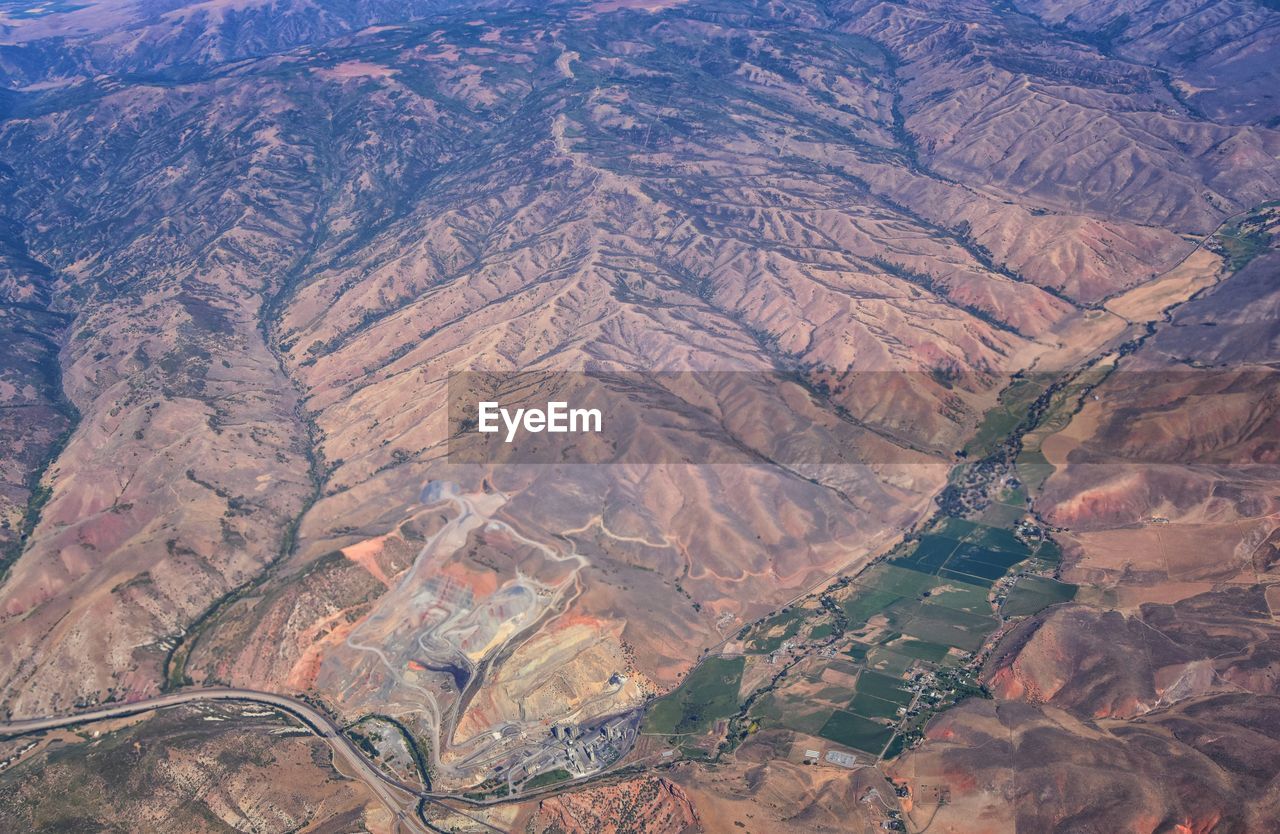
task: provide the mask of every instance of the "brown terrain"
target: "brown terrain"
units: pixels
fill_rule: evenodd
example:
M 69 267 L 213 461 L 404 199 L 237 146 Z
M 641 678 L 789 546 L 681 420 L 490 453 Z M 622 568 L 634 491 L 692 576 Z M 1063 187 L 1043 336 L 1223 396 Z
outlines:
M 1051 608 L 1013 627 L 987 662 L 983 675 L 994 702 L 968 702 L 929 725 L 926 742 L 888 771 L 912 789 L 911 824 L 943 831 L 1086 830 L 1183 831 L 1267 831 L 1280 819 L 1280 786 L 1275 777 L 1280 748 L 1280 660 L 1274 581 L 1277 529 L 1275 333 L 1275 216 L 1272 208 L 1245 226 L 1256 234 L 1229 238 L 1223 256 L 1241 267 L 1173 312 L 1155 334 L 1088 395 L 1075 418 L 1040 447 L 1054 467 L 1036 506 L 1069 546 L 1063 577 L 1081 583 L 1083 604 Z
M 7 742 L 0 755 L 7 757 L 27 746 L 21 762 L 2 771 L 7 794 L 0 806 L 0 823 L 6 831 L 60 832 L 79 831 L 145 831 L 166 832 L 258 830 L 338 834 L 351 831 L 391 832 L 389 815 L 359 783 L 332 767 L 326 746 L 300 726 L 268 710 L 215 707 L 179 707 L 144 721 L 126 720 L 116 725 L 55 734 L 35 744 Z
M 618 834 L 659 830 L 682 834 L 690 834 L 704 830 L 686 793 L 674 783 L 662 778 L 650 777 L 541 801 L 524 829 L 542 834 L 549 832 Z
M 805 764 L 809 734 L 755 720 L 753 691 L 777 684 L 766 704 L 845 703 L 855 677 L 806 655 L 776 681 L 791 645 L 750 660 L 718 719 L 687 735 L 641 732 L 615 753 L 632 772 L 452 818 L 459 828 L 542 831 L 876 831 L 899 810 L 911 831 L 1265 831 L 1277 817 L 1279 726 L 1273 583 L 1279 572 L 1276 227 L 1280 182 L 1279 11 L 1257 2 L 665 2 L 166 3 L 0 3 L 0 694 L 0 718 L 29 718 L 215 684 L 305 696 L 341 721 L 396 721 L 436 792 L 501 797 L 518 769 L 537 786 L 551 727 L 567 723 L 603 736 L 615 717 L 641 728 L 656 696 L 678 690 L 706 653 L 736 656 L 759 621 L 886 553 L 947 501 L 948 476 L 1017 372 L 1089 379 L 1018 443 L 1038 455 L 1014 511 L 1043 525 L 1064 552 L 1057 578 L 1080 586 L 1074 601 L 1020 619 L 967 611 L 998 631 L 946 656 L 980 671 L 982 694 L 934 717 L 919 744 L 888 763 Z M 25 751 L 0 777 L 20 802 L 4 812 L 16 827 L 65 825 L 34 788 L 36 778 L 86 783 L 86 829 L 382 831 L 393 823 L 362 786 L 336 776 L 320 742 L 289 734 L 267 745 L 250 723 L 167 712 L 112 733 L 167 738 L 168 751 L 74 738 Z M 451 458 L 450 375 L 587 371 L 627 381 L 613 445 L 592 465 Z M 752 463 L 708 464 L 706 448 L 734 448 Z M 890 616 L 863 631 L 903 644 Z

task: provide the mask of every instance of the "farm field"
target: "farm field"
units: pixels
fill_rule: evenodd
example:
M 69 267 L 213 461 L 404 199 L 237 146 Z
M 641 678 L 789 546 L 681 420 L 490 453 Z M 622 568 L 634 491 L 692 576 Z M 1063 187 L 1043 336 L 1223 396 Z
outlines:
M 828 720 L 819 733 L 820 736 L 834 742 L 878 756 L 894 735 L 893 728 L 852 713 L 837 710 Z
M 849 711 L 868 718 L 882 718 L 891 719 L 895 718 L 901 705 L 894 702 L 882 699 L 859 691 L 850 702 L 848 706 Z
M 859 677 L 856 684 L 856 691 L 901 705 L 909 704 L 913 696 L 911 692 L 901 688 L 902 681 L 892 677 L 868 670 L 863 672 Z
M 1069 601 L 1075 598 L 1076 586 L 1043 577 L 1026 576 L 1019 579 L 1013 590 L 1003 604 L 1001 610 L 1005 616 L 1025 616 L 1037 613 L 1050 605 Z
M 967 651 L 976 651 L 987 635 L 998 626 L 998 621 L 993 617 L 972 614 L 956 609 L 921 604 L 917 608 L 918 612 L 902 629 L 905 634 L 924 642 L 952 646 Z
M 902 638 L 891 643 L 892 649 L 902 654 L 921 660 L 934 663 L 942 662 L 949 652 L 949 647 L 944 644 L 931 642 L 910 638 Z
M 989 588 L 961 580 L 947 579 L 932 589 L 923 601 L 927 605 L 945 607 L 985 615 L 991 611 L 991 605 L 988 599 Z
M 855 626 L 864 622 L 874 615 L 905 598 L 891 592 L 857 586 L 852 595 L 842 602 L 842 608 L 847 618 Z

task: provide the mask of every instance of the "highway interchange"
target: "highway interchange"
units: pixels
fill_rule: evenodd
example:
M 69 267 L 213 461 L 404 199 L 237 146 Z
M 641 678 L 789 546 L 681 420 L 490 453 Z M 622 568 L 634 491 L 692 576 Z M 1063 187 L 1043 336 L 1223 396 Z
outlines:
M 202 688 L 186 690 L 128 703 L 117 704 L 70 715 L 27 719 L 0 723 L 0 738 L 13 737 L 107 720 L 133 716 L 156 710 L 195 702 L 226 701 L 261 704 L 275 708 L 295 717 L 327 743 L 395 817 L 394 831 L 408 831 L 417 834 L 430 830 L 416 814 L 419 800 L 438 801 L 440 796 L 394 779 L 371 763 L 333 720 L 302 700 L 278 694 L 235 688 Z

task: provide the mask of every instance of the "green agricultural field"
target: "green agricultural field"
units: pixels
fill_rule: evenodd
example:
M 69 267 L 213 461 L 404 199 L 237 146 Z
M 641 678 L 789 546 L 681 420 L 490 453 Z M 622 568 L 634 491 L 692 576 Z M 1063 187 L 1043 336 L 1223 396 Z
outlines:
M 890 592 L 868 588 L 860 589 L 842 603 L 842 607 L 849 621 L 851 629 L 855 629 L 874 615 L 883 611 L 903 598 Z
M 976 525 L 974 531 L 968 538 L 969 542 L 981 548 L 1019 554 L 1024 557 L 1029 553 L 1026 545 L 1016 537 L 1011 529 L 984 525 Z
M 898 733 L 894 738 L 891 744 L 884 750 L 883 758 L 887 760 L 895 758 L 904 751 L 907 740 L 907 736 Z
M 877 671 L 895 678 L 905 673 L 914 663 L 915 659 L 907 655 L 896 652 L 884 646 L 878 646 L 870 652 L 865 663 L 867 669 Z
M 973 613 L 955 608 L 922 605 L 918 608 L 919 616 L 942 620 L 947 623 L 966 630 L 988 632 L 997 628 L 999 624 L 997 619 L 989 613 Z
M 830 706 L 816 706 L 807 702 L 798 702 L 794 699 L 780 696 L 775 692 L 765 696 L 756 702 L 750 713 L 751 717 L 765 726 L 782 728 L 809 735 L 817 735 L 832 713 Z
M 866 718 L 875 718 L 896 719 L 898 710 L 902 705 L 860 692 L 855 694 L 846 709 Z
M 850 689 L 847 684 L 840 683 L 836 684 L 821 684 L 813 691 L 807 695 L 807 700 L 812 704 L 826 703 L 836 706 L 841 705 L 847 700 Z
M 781 724 L 784 713 L 782 702 L 776 692 L 767 694 L 757 700 L 753 705 L 749 713 L 751 718 L 767 724 Z
M 965 545 L 957 551 L 947 563 L 944 569 L 984 576 L 989 575 L 983 571 L 990 567 L 1000 571 L 997 578 L 1016 564 L 1027 559 L 1027 553 L 1012 553 L 987 549 L 972 545 Z
M 1019 456 L 1015 465 L 1015 469 L 1019 478 L 1030 491 L 1038 492 L 1044 482 L 1055 471 L 1055 467 L 1050 464 L 1038 448 L 1033 449 L 1027 448 Z
M 793 707 L 786 709 L 779 724 L 786 729 L 808 735 L 818 735 L 833 711 L 827 706 L 819 708 L 800 709 Z
M 833 658 L 825 664 L 825 670 L 835 673 L 856 676 L 861 668 L 860 664 L 855 663 L 838 658 Z
M 1029 551 L 1025 549 L 1017 553 L 980 548 L 976 548 L 961 555 L 962 561 L 975 561 L 1009 569 L 1022 562 L 1026 561 L 1029 556 Z
M 935 605 L 985 615 L 991 613 L 991 605 L 988 599 L 989 587 L 953 579 L 943 579 L 942 584 L 931 590 L 928 596 L 922 601 L 928 605 Z
M 889 606 L 882 612 L 892 628 L 900 632 L 902 631 L 902 625 L 918 615 L 919 608 L 923 604 L 921 599 L 912 597 L 902 599 Z M 881 639 L 882 643 L 887 641 Z
M 1008 573 L 1008 568 L 977 561 L 962 561 L 954 567 L 949 566 L 939 572 L 939 576 L 971 583 L 976 583 L 984 580 L 991 583 Z
M 1028 513 L 1025 503 L 1022 499 L 994 502 L 983 511 L 980 517 L 983 523 L 995 527 L 1012 527 Z
M 1266 225 L 1267 214 L 1263 211 L 1255 211 L 1243 218 L 1235 220 L 1225 225 L 1215 236 L 1215 240 L 1228 259 L 1229 266 L 1232 271 L 1240 270 L 1261 253 L 1266 251 L 1270 243 L 1270 237 Z
M 644 732 L 659 734 L 681 734 L 704 732 L 714 721 L 731 715 L 738 708 L 738 697 L 745 660 L 741 657 L 729 658 L 712 657 L 695 669 L 677 689 L 654 703 L 645 722 Z
M 1026 414 L 1027 409 L 1047 387 L 1044 378 L 1032 377 L 1015 381 L 1002 392 L 997 406 L 987 412 L 973 439 L 966 445 L 965 450 L 969 458 L 978 459 L 990 452 L 1011 433 Z
M 1051 605 L 1069 601 L 1075 597 L 1077 588 L 1073 585 L 1046 578 L 1028 576 L 1020 579 L 1001 607 L 1002 613 L 1006 616 L 1020 616 L 1034 614 Z
M 957 544 L 956 540 L 933 535 L 926 535 L 921 538 L 914 549 L 909 555 L 893 559 L 892 564 L 917 570 L 927 573 L 932 573 L 942 566 L 955 549 Z
M 801 624 L 799 620 L 788 623 L 782 631 L 767 637 L 752 640 L 747 648 L 757 653 L 768 654 L 780 648 L 783 642 L 795 636 L 799 631 Z
M 975 522 L 955 517 L 948 517 L 938 526 L 934 534 L 940 537 L 956 540 L 965 540 L 981 526 Z
M 859 584 L 873 587 L 877 589 L 889 592 L 901 597 L 915 597 L 938 584 L 936 578 L 924 573 L 890 564 L 880 564 L 870 569 L 858 579 Z
M 902 705 L 909 704 L 914 696 L 913 693 L 902 688 L 903 682 L 899 679 L 873 671 L 868 670 L 861 673 L 855 685 L 856 691 L 870 695 Z
M 836 710 L 819 732 L 820 736 L 837 743 L 878 756 L 893 736 L 894 730 L 890 727 L 849 712 Z
M 876 642 L 877 646 L 882 647 L 896 640 L 899 640 L 902 636 L 901 632 L 890 630 L 884 632 L 877 638 Z M 899 619 L 905 621 L 906 618 L 900 616 Z
M 949 651 L 949 645 L 936 643 L 909 638 L 905 638 L 892 644 L 892 649 L 908 656 L 932 663 L 939 663 L 946 657 Z
M 1061 548 L 1055 541 L 1044 541 L 1039 546 L 1035 553 L 1035 558 L 1039 559 L 1050 564 L 1058 564 L 1061 560 Z
M 904 633 L 921 641 L 955 647 L 967 651 L 975 651 L 981 646 L 987 635 L 999 625 L 995 618 L 942 607 L 921 605 L 919 609 L 920 614 L 902 627 Z

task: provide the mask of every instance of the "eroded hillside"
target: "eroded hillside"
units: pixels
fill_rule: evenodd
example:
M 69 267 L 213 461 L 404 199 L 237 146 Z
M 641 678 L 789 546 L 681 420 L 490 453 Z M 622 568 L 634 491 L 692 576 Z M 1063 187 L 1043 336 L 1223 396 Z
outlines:
M 215 683 L 308 695 L 348 719 L 388 713 L 425 743 L 439 788 L 493 790 L 494 763 L 526 760 L 556 721 L 600 729 L 678 686 L 701 659 L 801 596 L 885 553 L 934 509 L 960 451 L 991 441 L 987 416 L 1017 372 L 1072 373 L 1102 358 L 1125 361 L 1081 411 L 1035 440 L 1052 472 L 1032 508 L 1066 549 L 1061 579 L 1098 588 L 1090 602 L 1151 627 L 1147 605 L 1178 605 L 1272 568 L 1271 390 L 1250 377 L 1271 339 L 1274 254 L 1232 224 L 1280 193 L 1280 143 L 1267 90 L 1276 13 L 1253 4 L 1187 3 L 1180 14 L 1137 3 L 702 3 L 203 4 L 162 13 L 107 3 L 4 19 L 0 68 L 8 81 L 0 133 L 6 192 L 0 271 L 5 330 L 3 506 L 14 557 L 0 592 L 0 704 L 17 717 Z M 661 419 L 633 427 L 610 466 L 451 462 L 447 414 L 451 373 L 590 370 L 624 377 Z M 1093 702 L 1061 669 L 1062 649 L 1031 651 L 1056 631 L 1051 621 L 988 678 L 1002 700 Z M 708 824 L 685 805 L 729 800 L 693 775 L 679 784 L 639 782 L 626 789 L 687 826 Z M 1157 703 L 1173 665 L 1138 681 L 1107 679 L 1095 710 L 1131 719 Z M 740 748 L 744 777 L 790 798 L 809 789 L 801 771 L 758 774 L 749 758 L 792 755 L 766 735 Z M 707 411 L 719 436 L 757 456 L 752 465 L 677 464 L 702 442 Z M 741 371 L 735 382 L 673 391 L 663 373 Z M 826 773 L 833 810 L 810 809 L 823 826 L 842 819 L 851 784 Z M 538 825 L 590 816 L 569 797 L 538 809 Z M 792 424 L 808 427 L 794 448 L 774 449 L 769 434 Z M 1195 543 L 1167 548 L 1157 516 Z M 1207 49 L 1188 59 L 1176 45 L 1191 32 Z M 1170 366 L 1216 372 L 1191 381 L 1161 373 Z M 971 705 L 944 720 L 996 720 Z M 937 749 L 930 731 L 911 768 Z M 1176 663 L 1209 662 L 1185 646 Z

